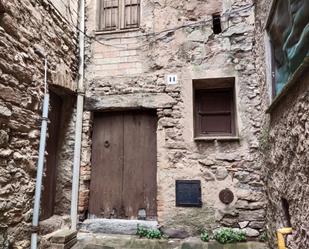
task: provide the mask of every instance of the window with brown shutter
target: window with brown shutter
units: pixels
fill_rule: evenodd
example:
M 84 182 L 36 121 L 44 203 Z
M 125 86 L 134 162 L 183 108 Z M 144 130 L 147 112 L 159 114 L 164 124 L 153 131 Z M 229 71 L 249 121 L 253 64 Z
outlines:
M 140 24 L 140 0 L 99 0 L 99 11 L 98 26 L 98 30 L 105 31 L 113 31 L 130 29 L 134 28 L 138 28 Z
M 139 25 L 139 21 L 140 13 L 139 15 L 140 9 L 140 5 L 139 0 L 124 0 L 125 4 L 124 5 L 125 10 L 124 13 L 124 28 L 137 28 Z
M 195 122 L 195 136 L 197 137 L 230 136 L 234 136 L 236 132 L 235 125 L 235 118 L 234 95 L 234 90 L 233 86 L 224 86 L 220 88 L 212 88 L 212 87 L 204 89 L 199 88 L 195 88 L 194 94 L 195 104 L 194 102 Z
M 100 3 L 100 13 L 101 11 L 100 20 L 100 29 L 105 30 L 113 30 L 117 29 L 118 25 L 118 21 L 119 1 L 117 0 L 101 0 Z

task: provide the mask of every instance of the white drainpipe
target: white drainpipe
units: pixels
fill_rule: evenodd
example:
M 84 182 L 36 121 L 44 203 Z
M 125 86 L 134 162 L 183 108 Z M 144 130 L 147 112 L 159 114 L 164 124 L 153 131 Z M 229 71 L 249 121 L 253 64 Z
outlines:
M 40 137 L 39 155 L 38 159 L 37 170 L 36 184 L 35 193 L 34 206 L 32 224 L 31 247 L 31 249 L 36 249 L 37 247 L 37 238 L 39 218 L 40 204 L 42 184 L 43 173 L 44 167 L 44 158 L 45 152 L 46 138 L 48 118 L 49 99 L 49 95 L 47 92 L 47 59 L 45 56 L 45 63 L 44 86 L 44 97 L 43 108 L 42 121 Z
M 73 171 L 72 190 L 71 209 L 71 230 L 77 230 L 78 208 L 78 200 L 79 186 L 80 164 L 81 150 L 82 128 L 83 114 L 84 92 L 84 88 L 83 84 L 84 78 L 84 43 L 85 21 L 85 4 L 84 0 L 80 0 L 80 11 L 79 15 L 80 19 L 79 32 L 79 77 L 77 89 L 78 96 L 77 97 L 76 123 L 75 138 L 74 152 Z

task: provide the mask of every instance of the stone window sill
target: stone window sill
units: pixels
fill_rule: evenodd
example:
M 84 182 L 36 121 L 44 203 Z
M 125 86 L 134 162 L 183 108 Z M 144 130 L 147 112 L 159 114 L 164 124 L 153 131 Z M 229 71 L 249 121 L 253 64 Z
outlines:
M 236 136 L 225 136 L 219 137 L 221 136 L 208 137 L 202 136 L 204 137 L 196 137 L 195 136 L 194 141 L 239 141 L 240 139 L 240 137 Z
M 134 32 L 141 31 L 141 28 L 130 28 L 132 29 L 127 29 L 115 30 L 107 31 L 99 30 L 95 31 L 95 35 L 113 34 L 118 34 L 123 33 Z
M 275 109 L 279 102 L 289 93 L 292 88 L 298 81 L 298 80 L 302 74 L 308 70 L 309 66 L 309 56 L 307 56 L 304 60 L 304 61 L 295 72 L 291 77 L 287 83 L 283 88 L 281 92 L 275 97 L 270 105 L 266 111 L 266 113 L 270 113 Z

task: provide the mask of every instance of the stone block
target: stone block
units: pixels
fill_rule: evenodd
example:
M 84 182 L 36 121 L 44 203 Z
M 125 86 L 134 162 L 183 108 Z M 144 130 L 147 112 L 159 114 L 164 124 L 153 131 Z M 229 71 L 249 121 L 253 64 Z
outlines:
M 190 238 L 186 240 L 182 243 L 181 248 L 182 249 L 202 249 L 204 248 L 202 243 L 200 239 L 198 238 Z
M 238 224 L 241 229 L 246 227 L 249 223 L 249 221 L 242 221 L 244 222 L 239 222 Z
M 265 226 L 265 222 L 263 221 L 254 221 L 250 222 L 249 226 L 255 229 L 261 229 Z
M 77 232 L 72 230 L 66 229 L 56 232 L 53 236 L 52 235 L 51 242 L 61 244 L 65 244 L 72 240 L 72 239 L 76 238 L 77 234 Z
M 256 230 L 248 227 L 246 228 L 241 229 L 244 233 L 245 231 L 246 236 L 249 237 L 255 237 L 259 236 L 260 232 L 259 234 L 259 231 Z
M 49 218 L 42 221 L 41 220 L 39 224 L 40 228 L 40 232 L 43 236 L 44 235 L 50 234 L 56 231 L 60 231 L 61 227 L 65 226 L 64 225 L 64 217 L 62 216 L 57 215 L 53 215 L 53 216 Z
M 175 100 L 167 94 L 163 93 L 135 93 L 137 94 L 115 95 L 105 96 L 102 98 L 86 98 L 85 109 L 88 110 L 103 110 L 109 109 L 130 108 L 165 108 L 170 107 L 175 104 Z
M 216 155 L 216 159 L 218 160 L 231 162 L 238 161 L 241 159 L 240 155 L 235 153 L 219 153 Z
M 130 68 L 126 70 L 125 69 L 125 74 L 131 75 L 135 75 L 143 73 L 142 72 L 142 68 L 140 67 L 133 67 L 135 68 Z M 140 65 L 141 67 L 141 64 Z
M 119 56 L 122 56 L 120 57 L 125 56 L 125 57 L 128 56 L 133 56 L 137 55 L 137 51 L 135 50 L 129 50 L 127 51 L 121 51 L 119 52 Z
M 111 219 L 89 219 L 85 221 L 84 221 L 81 227 L 82 230 L 94 233 L 116 234 L 133 235 L 135 235 L 137 231 L 137 227 L 139 226 L 144 227 L 150 229 L 154 229 L 158 228 L 158 222 L 156 221 L 131 220 Z
M 217 180 L 223 180 L 228 176 L 228 172 L 226 168 L 224 167 L 218 167 L 216 171 L 216 176 Z
M 3 147 L 7 145 L 9 140 L 9 137 L 7 132 L 3 130 L 0 130 L 0 146 L 4 146 Z
M 1 157 L 5 158 L 10 156 L 13 152 L 11 149 L 0 149 L 0 157 Z
M 264 195 L 263 194 L 262 192 L 259 192 L 247 189 L 240 189 L 237 191 L 237 195 L 238 199 L 240 199 L 250 201 L 258 201 L 263 200 Z
M 239 220 L 244 221 L 244 220 L 249 221 L 263 221 L 265 218 L 265 210 L 263 209 L 259 209 L 257 210 L 243 210 L 239 215 Z
M 202 159 L 198 161 L 201 165 L 206 166 L 211 166 L 215 164 L 215 162 L 213 160 L 209 159 Z
M 57 65 L 55 70 L 51 75 L 52 79 L 52 83 L 51 84 L 69 91 L 72 93 L 73 92 L 76 90 L 76 85 L 71 71 L 69 67 L 63 62 L 58 65 Z
M 264 208 L 266 205 L 266 203 L 264 202 L 257 202 L 242 200 L 238 200 L 235 205 L 236 208 L 241 209 L 253 210 L 260 209 Z
M 211 170 L 205 169 L 207 170 L 203 171 L 203 177 L 204 177 L 206 181 L 214 181 L 215 179 L 215 174 L 212 173 Z
M 72 239 L 66 243 L 65 244 L 57 243 L 52 243 L 51 246 L 52 249 L 69 249 L 73 247 L 77 242 L 77 240 L 78 239 L 74 238 Z
M 0 118 L 1 116 L 3 117 L 8 118 L 12 115 L 12 111 L 6 106 L 4 104 L 3 106 L 1 102 L 0 105 Z
M 184 239 L 189 237 L 191 235 L 184 229 L 179 228 L 181 229 L 179 229 L 167 228 L 163 228 L 159 229 L 161 230 L 163 234 L 170 238 Z

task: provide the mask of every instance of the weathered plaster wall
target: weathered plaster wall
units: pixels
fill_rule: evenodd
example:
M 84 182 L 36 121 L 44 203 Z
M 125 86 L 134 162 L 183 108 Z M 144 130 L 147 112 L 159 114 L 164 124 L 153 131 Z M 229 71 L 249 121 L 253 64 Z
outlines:
M 308 207 L 309 186 L 308 157 L 308 143 L 309 139 L 308 135 L 309 127 L 308 118 L 309 96 L 309 76 L 307 70 L 296 82 L 286 95 L 272 110 L 269 115 L 265 115 L 262 132 L 260 140 L 260 146 L 262 154 L 261 160 L 263 161 L 263 178 L 265 182 L 265 187 L 267 195 L 267 226 L 270 248 L 277 248 L 276 241 L 276 229 L 289 225 L 286 213 L 288 211 L 291 217 L 291 223 L 293 230 L 293 234 L 288 236 L 288 249 L 309 248 Z M 269 65 L 271 64 L 268 49 L 267 37 L 265 27 L 272 0 L 265 0 L 263 1 L 257 1 L 256 16 L 256 44 L 255 49 L 257 70 L 260 83 L 260 93 L 263 100 L 261 109 L 265 112 L 271 103 L 271 85 Z M 285 208 L 282 202 L 282 198 L 286 199 L 290 208 Z
M 76 48 L 76 34 L 74 28 L 64 20 L 62 16 L 46 1 L 24 0 L 2 0 L 0 4 L 0 248 L 29 248 L 31 228 L 33 202 L 41 120 L 41 105 L 43 97 L 43 87 L 44 59 L 37 54 L 35 50 L 48 52 L 48 66 L 49 70 L 48 79 L 50 85 L 58 86 L 58 90 L 64 94 L 63 88 L 70 92 L 74 91 L 77 65 Z M 62 150 L 60 168 L 70 171 L 71 161 L 72 142 L 62 141 L 62 145 L 67 146 L 67 150 Z M 65 122 L 62 131 L 66 140 L 73 128 L 71 121 Z M 72 120 L 72 114 L 68 112 L 65 119 Z M 65 95 L 66 102 L 69 98 Z
M 142 1 L 141 26 L 139 31 L 115 34 L 96 34 L 96 0 L 87 0 L 87 31 L 89 35 L 96 38 L 100 42 L 88 41 L 86 77 L 87 86 L 86 97 L 86 107 L 102 110 L 138 106 L 138 102 L 150 107 L 153 103 L 154 95 L 163 94 L 172 100 L 164 104 L 160 103 L 156 109 L 159 118 L 157 131 L 158 151 L 157 159 L 158 171 L 158 220 L 163 225 L 173 227 L 184 227 L 194 232 L 203 227 L 210 229 L 217 226 L 246 227 L 249 236 L 258 236 L 263 229 L 265 215 L 261 164 L 258 158 L 258 136 L 260 132 L 262 116 L 258 77 L 255 70 L 255 55 L 253 51 L 254 31 L 254 7 L 250 7 L 253 1 L 245 0 L 223 1 Z M 218 77 L 236 77 L 237 110 L 239 141 L 193 141 L 193 119 L 192 80 L 202 78 L 215 78 Z M 203 208 L 175 208 L 175 179 L 197 179 L 202 180 Z M 201 25 L 194 25 L 144 37 L 144 34 L 156 32 L 203 20 L 211 20 L 212 13 L 223 13 L 223 33 L 214 35 L 209 21 Z M 235 201 L 227 207 L 218 200 L 218 192 L 228 186 L 235 194 Z M 170 72 L 178 75 L 178 85 L 166 85 L 166 76 Z M 89 185 L 91 167 L 81 173 L 82 186 L 84 177 Z M 132 95 L 142 99 L 134 104 L 130 100 L 126 101 L 126 96 L 131 99 Z M 233 13 L 236 9 L 248 7 L 239 13 Z M 86 213 L 86 205 L 80 207 L 81 212 Z M 108 98 L 113 104 L 108 105 L 103 98 Z M 147 94 L 151 102 L 147 104 Z

